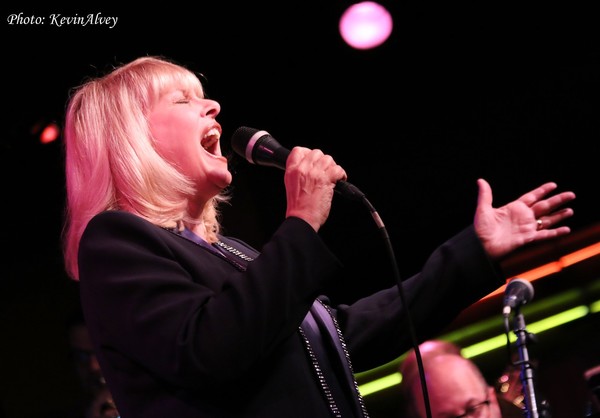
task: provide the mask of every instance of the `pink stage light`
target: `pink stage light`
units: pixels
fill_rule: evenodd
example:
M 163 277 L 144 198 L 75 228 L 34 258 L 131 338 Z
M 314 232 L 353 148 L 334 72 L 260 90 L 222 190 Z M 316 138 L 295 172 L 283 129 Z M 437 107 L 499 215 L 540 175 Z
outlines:
M 379 4 L 371 1 L 365 1 L 351 6 L 341 15 L 339 26 L 340 34 L 347 44 L 356 49 L 368 49 L 376 47 L 380 45 L 387 40 L 391 33 L 393 25 L 392 18 L 388 10 Z

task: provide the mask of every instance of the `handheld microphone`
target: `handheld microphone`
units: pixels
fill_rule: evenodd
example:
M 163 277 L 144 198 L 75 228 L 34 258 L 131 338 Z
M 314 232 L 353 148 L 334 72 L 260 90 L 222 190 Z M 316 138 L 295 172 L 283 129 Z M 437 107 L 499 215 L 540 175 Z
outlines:
M 286 162 L 289 155 L 290 151 L 284 147 L 266 131 L 242 126 L 238 128 L 233 134 L 231 141 L 232 149 L 239 155 L 252 164 L 275 167 L 284 170 L 286 169 Z M 343 196 L 352 200 L 363 200 L 364 194 L 357 187 L 345 181 L 338 181 L 335 186 L 334 190 Z
M 525 279 L 517 278 L 510 281 L 506 287 L 505 292 L 503 311 L 503 315 L 506 316 L 510 315 L 511 310 L 529 302 L 533 299 L 534 293 L 534 289 L 531 283 Z

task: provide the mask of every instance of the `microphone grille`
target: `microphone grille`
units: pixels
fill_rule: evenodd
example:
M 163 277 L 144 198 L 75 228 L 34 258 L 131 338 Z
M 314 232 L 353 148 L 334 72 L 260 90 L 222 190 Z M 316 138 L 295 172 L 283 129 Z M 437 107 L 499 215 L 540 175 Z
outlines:
M 241 126 L 235 130 L 232 136 L 231 140 L 231 144 L 232 148 L 235 152 L 241 156 L 245 156 L 247 144 L 255 133 L 259 131 L 256 129 L 244 126 Z
M 514 288 L 514 290 L 522 293 L 524 298 L 524 302 L 528 302 L 532 300 L 534 296 L 534 289 L 532 284 L 527 280 L 520 278 L 515 278 L 509 282 L 506 289 L 509 294 Z

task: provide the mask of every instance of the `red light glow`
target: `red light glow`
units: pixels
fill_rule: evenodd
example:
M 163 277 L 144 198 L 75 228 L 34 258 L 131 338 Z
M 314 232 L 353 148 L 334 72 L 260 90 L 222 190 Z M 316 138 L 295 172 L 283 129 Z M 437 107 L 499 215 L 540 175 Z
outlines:
M 58 139 L 58 138 L 60 134 L 60 129 L 56 123 L 49 123 L 43 130 L 40 135 L 40 143 L 45 144 L 53 142 Z

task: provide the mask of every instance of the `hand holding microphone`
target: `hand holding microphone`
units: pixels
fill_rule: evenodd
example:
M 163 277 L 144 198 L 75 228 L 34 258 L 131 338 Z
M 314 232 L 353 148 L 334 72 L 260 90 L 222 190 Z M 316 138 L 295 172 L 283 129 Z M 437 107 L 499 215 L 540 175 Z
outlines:
M 234 151 L 249 162 L 253 164 L 276 167 L 282 170 L 286 170 L 286 164 L 290 151 L 284 147 L 266 131 L 247 127 L 239 127 L 234 133 L 232 137 L 231 144 Z M 365 196 L 357 187 L 343 180 L 341 180 L 336 183 L 334 190 L 343 196 L 352 200 L 362 200 Z
M 317 232 L 329 215 L 334 189 L 344 195 L 353 199 L 361 198 L 362 193 L 345 181 L 346 175 L 345 171 L 328 155 L 319 150 L 313 150 L 303 147 L 295 147 L 291 152 L 282 146 L 267 132 L 245 127 L 236 129 L 232 138 L 232 149 L 251 163 L 256 164 L 276 167 L 286 171 L 285 177 L 287 204 L 286 217 L 294 216 L 306 220 Z
M 338 180 L 346 178 L 346 173 L 331 157 L 318 150 L 301 147 L 294 147 L 287 160 L 287 167 L 284 178 L 287 204 L 286 217 L 296 217 L 306 220 L 317 231 L 326 221 L 329 216 L 333 197 L 335 184 Z

